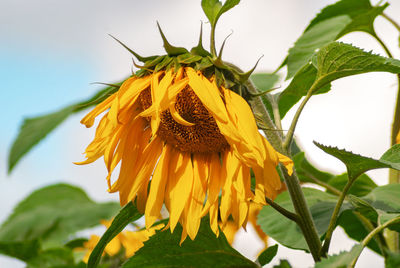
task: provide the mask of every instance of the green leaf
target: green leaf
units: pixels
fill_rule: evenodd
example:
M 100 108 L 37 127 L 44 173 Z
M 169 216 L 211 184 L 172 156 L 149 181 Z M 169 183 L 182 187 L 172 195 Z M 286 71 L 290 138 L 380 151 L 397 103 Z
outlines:
M 287 79 L 293 77 L 299 69 L 307 63 L 310 59 L 315 50 L 329 43 L 338 39 L 348 33 L 356 31 L 363 31 L 375 36 L 373 24 L 376 17 L 381 14 L 388 5 L 387 2 L 381 6 L 372 6 L 368 0 L 342 0 L 324 8 L 310 23 L 301 37 L 296 42 L 293 48 L 290 48 L 287 62 L 288 70 Z
M 41 239 L 44 248 L 48 248 L 51 246 L 61 246 L 66 238 L 78 231 L 98 225 L 101 219 L 108 219 L 115 215 L 119 208 L 119 204 L 113 202 L 105 203 L 96 203 L 90 199 L 82 190 L 76 187 L 64 184 L 58 184 L 45 187 L 34 192 L 16 206 L 12 214 L 2 225 L 0 229 L 0 242 L 14 242 Z
M 385 223 L 390 220 L 391 220 L 395 218 L 399 218 L 400 216 L 400 214 L 398 213 L 392 213 L 380 212 L 379 217 L 379 225 L 381 225 Z M 390 229 L 397 232 L 400 232 L 400 222 L 396 222 L 398 223 L 394 223 L 388 226 L 388 229 Z
M 204 12 L 212 26 L 215 26 L 220 16 L 238 4 L 239 4 L 240 0 L 226 0 L 224 4 L 222 6 L 222 3 L 218 0 L 202 0 L 201 5 Z
M 318 234 L 322 235 L 325 234 L 328 228 L 334 209 L 336 205 L 336 200 L 326 200 L 328 201 L 323 201 L 313 204 L 315 205 L 310 206 L 310 210 L 315 223 L 315 224 Z M 339 214 L 346 210 L 350 208 L 349 202 L 345 201 L 344 202 L 340 210 Z
M 258 218 L 258 223 L 261 228 L 266 234 L 279 243 L 289 248 L 307 250 L 308 248 L 301 231 L 297 225 L 297 224 L 281 215 L 281 214 L 269 206 L 265 206 L 260 212 Z M 308 206 L 312 207 L 314 205 L 321 202 L 328 201 L 335 203 L 337 199 L 335 196 L 319 190 L 310 188 L 303 188 L 303 190 Z M 274 201 L 289 211 L 294 211 L 292 203 L 288 192 L 282 192 Z M 322 235 L 325 230 L 319 226 L 318 231 Z M 315 222 L 319 220 L 318 218 L 314 218 Z
M 32 118 L 26 118 L 23 123 L 17 137 L 14 141 L 10 150 L 8 160 L 8 173 L 10 173 L 21 158 L 58 126 L 67 118 L 71 115 L 101 102 L 111 94 L 116 91 L 116 87 L 111 86 L 101 90 L 87 100 L 71 105 L 49 114 Z
M 278 244 L 274 244 L 276 245 L 270 246 L 266 249 L 259 255 L 257 259 L 261 266 L 263 266 L 271 262 L 274 257 L 276 256 L 278 249 Z
M 258 90 L 261 92 L 263 92 L 272 89 L 277 82 L 278 82 L 280 77 L 278 74 L 272 73 L 255 73 L 257 74 L 252 74 L 250 77 L 250 79 Z
M 390 59 L 364 51 L 351 45 L 338 42 L 333 42 L 321 48 L 316 54 L 317 77 L 313 85 L 314 90 L 317 90 L 335 80 L 341 78 L 348 76 L 370 72 L 381 72 L 400 73 L 400 61 L 395 59 Z
M 26 261 L 38 255 L 40 249 L 40 245 L 39 241 L 35 239 L 35 240 L 26 241 L 18 242 L 0 242 L 0 254 L 1 254 L 16 258 L 23 261 Z
M 396 268 L 400 267 L 400 253 L 398 253 L 388 252 L 388 256 L 385 259 L 385 267 L 388 268 Z
M 362 199 L 368 202 L 372 206 L 376 209 L 382 210 L 389 213 L 400 213 L 400 184 L 391 184 L 377 187 L 364 197 Z
M 332 174 L 325 172 L 319 170 L 312 165 L 305 157 L 305 153 L 304 152 L 300 152 L 295 155 L 294 155 L 293 159 L 296 171 L 300 181 L 303 182 L 310 182 L 314 183 L 314 180 L 310 178 L 314 178 L 320 181 L 327 183 L 336 177 Z
M 88 268 L 97 267 L 100 260 L 105 247 L 113 238 L 117 235 L 130 223 L 139 219 L 142 215 L 133 204 L 134 203 L 130 202 L 126 205 L 125 205 L 115 217 L 110 226 L 107 230 L 103 235 L 91 254 L 88 261 Z
M 391 168 L 395 169 L 400 170 L 400 164 L 395 161 L 400 160 L 395 157 L 395 152 L 398 152 L 399 148 L 399 145 L 395 145 L 384 154 L 385 158 L 380 160 L 377 160 L 349 152 L 345 150 L 334 147 L 325 146 L 314 141 L 314 144 L 325 152 L 339 159 L 346 165 L 348 172 L 349 179 L 355 179 L 363 173 L 369 170 L 383 168 Z
M 36 257 L 32 259 L 27 262 L 27 268 L 45 268 L 66 267 L 72 267 L 70 268 L 76 267 L 74 263 L 73 253 L 70 249 L 66 248 L 53 248 L 55 249 L 50 249 L 42 252 Z
M 304 66 L 298 71 L 289 85 L 280 93 L 278 101 L 279 107 L 279 111 L 282 119 L 290 109 L 304 96 L 305 96 L 313 84 L 316 78 L 317 74 L 317 70 L 315 66 L 311 63 Z M 313 94 L 320 94 L 328 92 L 332 87 L 328 84 L 317 91 Z
M 378 214 L 377 210 L 366 201 L 363 199 L 349 194 L 348 199 L 354 208 L 353 209 L 360 213 L 372 222 L 375 223 L 377 223 Z
M 344 15 L 327 19 L 319 22 L 307 31 L 295 42 L 294 47 L 289 49 L 288 59 L 287 63 L 288 69 L 287 79 L 292 77 L 305 65 L 310 61 L 311 57 L 317 49 L 337 39 L 340 33 L 345 29 L 347 25 L 351 23 L 351 17 Z
M 348 192 L 350 194 L 357 196 L 364 196 L 371 192 L 373 189 L 377 187 L 376 183 L 367 175 L 362 173 L 352 185 Z M 348 175 L 349 174 L 345 173 L 340 175 L 332 177 L 328 182 L 328 184 L 332 186 L 341 191 L 342 191 L 348 181 Z
M 345 29 L 341 32 L 339 36 L 343 36 L 344 34 L 356 31 L 363 31 L 371 34 L 375 34 L 374 28 L 373 26 L 375 18 L 382 13 L 384 9 L 389 5 L 386 3 L 381 6 L 372 6 L 369 0 L 342 0 L 335 3 L 324 8 L 310 23 L 307 27 L 306 31 L 307 31 L 320 21 L 326 20 L 335 17 L 339 16 L 346 15 L 351 18 L 351 23 L 347 25 Z
M 358 257 L 361 252 L 363 248 L 360 244 L 353 246 L 351 250 L 349 251 L 342 252 L 339 254 L 330 256 L 327 258 L 322 259 L 320 262 L 316 263 L 315 268 L 347 268 L 350 263 L 356 258 Z
M 222 232 L 220 232 L 218 239 L 209 227 L 209 220 L 206 216 L 202 221 L 201 225 L 196 237 L 193 241 L 188 238 L 180 245 L 179 244 L 181 237 L 182 228 L 179 224 L 171 235 L 170 230 L 163 231 L 159 231 L 147 241 L 145 242 L 143 247 L 136 252 L 134 256 L 127 261 L 122 267 L 124 268 L 135 267 L 140 267 L 144 268 L 149 267 L 205 267 L 258 267 L 257 265 L 243 256 L 230 246 Z
M 278 265 L 274 265 L 273 268 L 292 268 L 292 267 L 288 261 L 286 260 L 280 260 L 280 263 Z
M 348 236 L 356 241 L 361 241 L 367 236 L 369 232 L 361 221 L 359 217 L 351 210 L 344 210 L 340 215 L 338 219 L 337 225 L 341 226 L 344 230 L 345 232 Z M 368 244 L 367 246 L 378 254 L 382 255 L 382 254 L 379 247 L 377 243 L 373 238 Z

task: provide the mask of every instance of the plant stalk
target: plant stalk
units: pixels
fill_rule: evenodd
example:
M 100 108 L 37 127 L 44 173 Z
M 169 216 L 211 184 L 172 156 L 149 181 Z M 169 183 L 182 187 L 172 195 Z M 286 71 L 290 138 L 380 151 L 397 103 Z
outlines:
M 349 181 L 346 184 L 340 195 L 333 212 L 326 234 L 324 243 L 321 250 L 321 256 L 326 256 L 328 252 L 333 232 L 336 226 L 337 219 L 342 205 L 347 193 L 355 180 L 356 179 L 350 179 L 349 177 Z

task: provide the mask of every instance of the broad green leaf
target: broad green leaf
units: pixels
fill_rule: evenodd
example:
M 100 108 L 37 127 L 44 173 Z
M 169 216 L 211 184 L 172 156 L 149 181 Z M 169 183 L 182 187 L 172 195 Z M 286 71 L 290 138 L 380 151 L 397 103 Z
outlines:
M 277 82 L 278 82 L 280 77 L 278 74 L 272 73 L 255 73 L 257 74 L 252 74 L 250 77 L 250 79 L 258 90 L 261 92 L 263 92 L 272 89 Z
M 328 228 L 334 209 L 336 205 L 336 200 L 329 200 L 325 201 L 322 201 L 310 206 L 310 210 L 316 226 L 319 235 L 321 235 L 325 234 Z M 346 210 L 350 208 L 349 202 L 345 201 L 344 202 L 340 210 L 339 214 Z
M 290 109 L 304 96 L 305 96 L 313 84 L 316 78 L 317 74 L 317 69 L 312 63 L 308 63 L 300 69 L 286 89 L 280 93 L 278 100 L 280 115 L 282 119 Z M 328 92 L 331 88 L 330 83 L 317 91 L 313 94 L 320 94 Z
M 77 267 L 86 267 L 82 265 L 84 264 L 76 265 L 74 261 L 72 250 L 66 248 L 53 248 L 55 249 L 50 249 L 42 252 L 36 257 L 32 259 L 27 262 L 27 268 L 55 268 L 55 267 L 59 268 L 63 267 L 67 268 L 68 267 L 72 268 Z
M 341 214 L 338 219 L 338 220 L 337 224 L 342 227 L 345 232 L 348 236 L 356 241 L 361 241 L 367 236 L 369 232 L 358 216 L 356 215 L 354 211 L 350 210 L 346 210 L 341 213 Z M 379 247 L 377 243 L 373 238 L 368 244 L 367 246 L 378 254 L 382 254 Z
M 381 14 L 388 4 L 384 4 L 380 6 L 373 7 L 368 0 L 342 0 L 323 9 L 310 23 L 303 34 L 295 43 L 294 47 L 290 49 L 287 62 L 288 70 L 287 78 L 293 77 L 299 69 L 307 63 L 310 59 L 315 50 L 339 38 L 348 33 L 356 31 L 363 31 L 375 36 L 373 24 L 376 17 Z
M 366 201 L 373 207 L 380 210 L 384 211 L 388 213 L 400 213 L 400 184 L 391 184 L 377 187 L 364 197 L 362 199 Z
M 116 87 L 111 87 L 111 86 L 101 90 L 93 96 L 87 100 L 71 105 L 52 113 L 38 117 L 28 118 L 25 119 L 20 129 L 18 136 L 14 141 L 10 150 L 8 158 L 8 172 L 10 173 L 21 158 L 58 126 L 67 118 L 72 114 L 78 112 L 101 102 L 111 94 L 116 91 Z
M 346 165 L 348 172 L 349 179 L 355 179 L 363 173 L 369 170 L 383 168 L 391 168 L 395 169 L 400 170 L 400 165 L 398 157 L 396 157 L 396 153 L 399 149 L 400 145 L 395 145 L 384 154 L 385 158 L 383 159 L 377 160 L 352 153 L 345 150 L 334 147 L 325 146 L 314 141 L 314 144 L 325 152 L 339 159 Z
M 345 29 L 341 32 L 339 36 L 343 36 L 344 34 L 356 31 L 363 31 L 371 34 L 371 35 L 375 34 L 374 28 L 373 26 L 375 18 L 382 13 L 384 9 L 389 5 L 386 3 L 381 6 L 372 6 L 369 0 L 342 0 L 337 2 L 322 9 L 320 13 L 313 19 L 307 27 L 306 32 L 319 22 L 335 17 L 340 16 L 346 15 L 351 19 L 351 23 L 347 25 Z
M 304 239 L 301 231 L 297 224 L 283 216 L 271 207 L 266 205 L 260 212 L 257 221 L 262 230 L 269 236 L 284 246 L 295 249 L 308 250 L 308 247 Z M 303 190 L 308 206 L 311 207 L 318 203 L 326 201 L 336 202 L 337 198 L 334 196 L 316 189 L 308 188 L 303 188 Z M 294 211 L 292 203 L 288 192 L 282 192 L 274 201 L 289 211 Z M 319 234 L 324 234 L 322 228 L 319 228 Z M 319 220 L 318 218 L 314 218 L 315 222 Z
M 226 0 L 224 4 L 223 4 L 218 0 L 202 0 L 201 5 L 203 10 L 212 26 L 215 26 L 220 16 L 238 4 L 239 4 L 240 0 Z
M 320 262 L 316 263 L 315 268 L 347 268 L 350 263 L 359 256 L 359 255 L 363 249 L 363 247 L 359 244 L 355 245 L 355 247 L 354 245 L 350 251 L 341 252 L 340 254 L 330 256 L 327 258 L 322 259 Z
M 295 42 L 294 47 L 289 49 L 288 59 L 287 63 L 288 69 L 287 79 L 292 77 L 305 65 L 310 61 L 311 57 L 317 49 L 331 42 L 336 40 L 341 32 L 351 23 L 351 17 L 344 15 L 327 19 L 319 22 L 307 31 Z
M 76 187 L 64 184 L 55 184 L 57 185 L 48 186 L 34 192 L 16 206 L 13 212 L 0 228 L 0 242 L 10 242 L 27 241 L 37 239 L 41 240 L 44 248 L 48 248 L 52 246 L 62 246 L 67 237 L 78 231 L 98 225 L 102 219 L 108 219 L 114 216 L 120 207 L 119 204 L 113 202 L 105 203 L 96 203 L 89 198 L 84 191 Z
M 379 217 L 379 224 L 381 225 L 387 222 L 387 221 L 391 220 L 395 218 L 399 218 L 400 216 L 400 214 L 398 213 L 392 213 L 380 212 Z M 394 230 L 395 231 L 400 232 L 400 222 L 395 223 L 388 226 L 388 229 Z
M 364 51 L 351 45 L 338 42 L 333 42 L 321 48 L 316 54 L 317 77 L 313 85 L 314 90 L 317 90 L 322 87 L 337 79 L 348 76 L 370 72 L 381 72 L 400 73 L 400 61 L 395 59 L 390 59 Z
M 38 240 L 29 240 L 31 241 L 26 240 L 28 241 L 16 242 L 0 242 L 0 254 L 1 254 L 16 258 L 23 261 L 27 261 L 38 255 L 38 254 L 40 250 L 40 244 Z
M 266 249 L 259 255 L 257 259 L 259 263 L 263 266 L 271 262 L 272 260 L 276 255 L 278 250 L 278 244 L 274 244 L 276 245 L 270 246 Z
M 88 268 L 97 266 L 100 260 L 105 247 L 113 238 L 117 235 L 130 223 L 139 219 L 142 215 L 133 204 L 134 203 L 130 202 L 126 205 L 125 205 L 115 217 L 110 226 L 107 230 L 103 235 L 91 254 L 88 261 Z
M 323 182 L 327 183 L 336 177 L 332 174 L 325 172 L 321 171 L 316 168 L 306 159 L 305 154 L 304 152 L 300 152 L 295 155 L 294 155 L 293 159 L 296 171 L 300 181 L 303 182 L 310 182 L 314 183 L 315 179 Z
M 171 235 L 170 230 L 159 231 L 143 244 L 145 245 L 137 251 L 134 256 L 127 261 L 122 267 L 124 268 L 137 267 L 147 268 L 148 267 L 191 267 L 195 268 L 210 267 L 258 267 L 257 265 L 243 256 L 230 246 L 222 232 L 220 232 L 218 239 L 209 227 L 209 219 L 205 217 L 202 221 L 201 226 L 194 241 L 188 238 L 179 246 L 182 229 L 179 224 Z
M 371 192 L 373 189 L 377 187 L 376 183 L 367 175 L 362 173 L 352 185 L 348 192 L 350 194 L 357 196 L 364 196 Z M 341 191 L 342 191 L 348 181 L 348 177 L 347 173 L 345 173 L 340 175 L 332 177 L 328 182 L 328 184 L 332 186 Z

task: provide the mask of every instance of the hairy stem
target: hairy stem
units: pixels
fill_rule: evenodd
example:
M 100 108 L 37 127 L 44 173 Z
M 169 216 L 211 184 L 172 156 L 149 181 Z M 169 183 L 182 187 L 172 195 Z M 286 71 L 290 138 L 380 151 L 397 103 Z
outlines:
M 336 226 L 337 219 L 342 205 L 348 191 L 352 185 L 355 180 L 356 179 L 350 179 L 349 177 L 349 180 L 345 186 L 341 194 L 335 207 L 326 233 L 325 240 L 323 246 L 321 250 L 321 256 L 326 256 L 327 252 L 328 252 L 333 232 Z

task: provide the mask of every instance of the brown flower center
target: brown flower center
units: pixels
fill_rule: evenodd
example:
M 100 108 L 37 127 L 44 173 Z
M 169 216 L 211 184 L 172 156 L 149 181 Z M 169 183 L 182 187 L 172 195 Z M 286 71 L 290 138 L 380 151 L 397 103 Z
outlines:
M 220 152 L 230 147 L 225 138 L 220 132 L 215 120 L 208 112 L 191 88 L 188 86 L 177 95 L 176 100 L 175 108 L 182 118 L 189 122 L 195 124 L 192 126 L 186 126 L 179 123 L 174 120 L 169 110 L 163 111 L 161 115 L 161 121 L 158 134 L 165 142 L 184 152 L 197 153 L 211 153 Z M 150 107 L 152 103 L 150 89 L 148 88 L 141 93 L 139 97 L 143 110 L 144 110 Z

